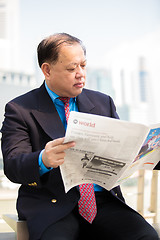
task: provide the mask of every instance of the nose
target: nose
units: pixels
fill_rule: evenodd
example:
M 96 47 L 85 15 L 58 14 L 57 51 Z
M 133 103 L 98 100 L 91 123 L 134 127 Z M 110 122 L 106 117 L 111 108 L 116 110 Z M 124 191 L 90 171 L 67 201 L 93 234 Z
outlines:
M 76 76 L 77 78 L 81 77 L 85 77 L 86 73 L 86 69 L 85 69 L 80 66 L 78 66 L 77 69 Z

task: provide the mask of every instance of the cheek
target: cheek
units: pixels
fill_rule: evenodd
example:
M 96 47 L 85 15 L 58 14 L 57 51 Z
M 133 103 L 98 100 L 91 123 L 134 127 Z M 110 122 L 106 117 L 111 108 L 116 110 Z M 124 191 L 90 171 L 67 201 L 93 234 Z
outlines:
M 73 83 L 75 80 L 75 73 L 68 73 L 70 74 L 66 74 L 64 78 L 65 81 L 69 83 Z

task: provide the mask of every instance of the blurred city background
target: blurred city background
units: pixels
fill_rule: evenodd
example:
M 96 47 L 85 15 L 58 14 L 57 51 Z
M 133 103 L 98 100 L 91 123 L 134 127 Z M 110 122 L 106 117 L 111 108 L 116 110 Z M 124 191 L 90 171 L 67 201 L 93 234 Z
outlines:
M 5 104 L 11 99 L 36 87 L 40 86 L 44 80 L 37 63 L 36 49 L 39 42 L 45 37 L 57 32 L 66 32 L 79 38 L 82 40 L 87 49 L 87 82 L 86 87 L 91 89 L 98 90 L 107 94 L 111 95 L 115 102 L 119 116 L 124 120 L 146 124 L 151 124 L 160 122 L 159 98 L 160 86 L 160 0 L 98 0 L 100 1 L 86 0 L 77 1 L 71 0 L 0 0 L 0 126 L 3 121 Z M 16 213 L 16 199 L 19 186 L 10 182 L 3 174 L 3 166 L 2 155 L 0 151 L 0 231 L 11 231 L 1 218 L 1 215 L 5 213 Z M 138 188 L 138 173 L 135 173 L 122 187 L 127 203 L 132 207 L 137 209 Z M 150 203 L 150 189 L 152 176 L 152 172 L 146 172 L 145 176 L 144 212 L 148 213 L 148 207 Z M 156 221 L 160 223 L 160 212 L 159 195 L 158 193 L 157 217 Z

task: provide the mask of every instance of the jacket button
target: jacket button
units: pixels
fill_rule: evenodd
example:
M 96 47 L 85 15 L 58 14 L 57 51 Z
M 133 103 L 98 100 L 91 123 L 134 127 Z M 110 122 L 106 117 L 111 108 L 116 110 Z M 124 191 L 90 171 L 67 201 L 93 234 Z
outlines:
M 27 185 L 35 187 L 38 185 L 36 184 L 38 183 L 34 182 Z
M 56 203 L 58 201 L 56 199 L 52 199 L 51 201 L 52 203 Z

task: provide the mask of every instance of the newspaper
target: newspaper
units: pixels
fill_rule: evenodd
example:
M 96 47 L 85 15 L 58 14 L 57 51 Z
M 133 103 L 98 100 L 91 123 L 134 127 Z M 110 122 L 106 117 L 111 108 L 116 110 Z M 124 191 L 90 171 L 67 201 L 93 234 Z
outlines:
M 109 190 L 127 180 L 136 170 L 143 169 L 153 169 L 160 159 L 160 124 L 153 125 L 149 127 L 144 125 L 101 116 L 72 111 L 70 114 L 64 142 L 75 141 L 76 143 L 75 147 L 69 148 L 66 152 L 64 164 L 60 167 L 65 188 L 66 193 L 74 186 L 84 183 L 95 183 Z

